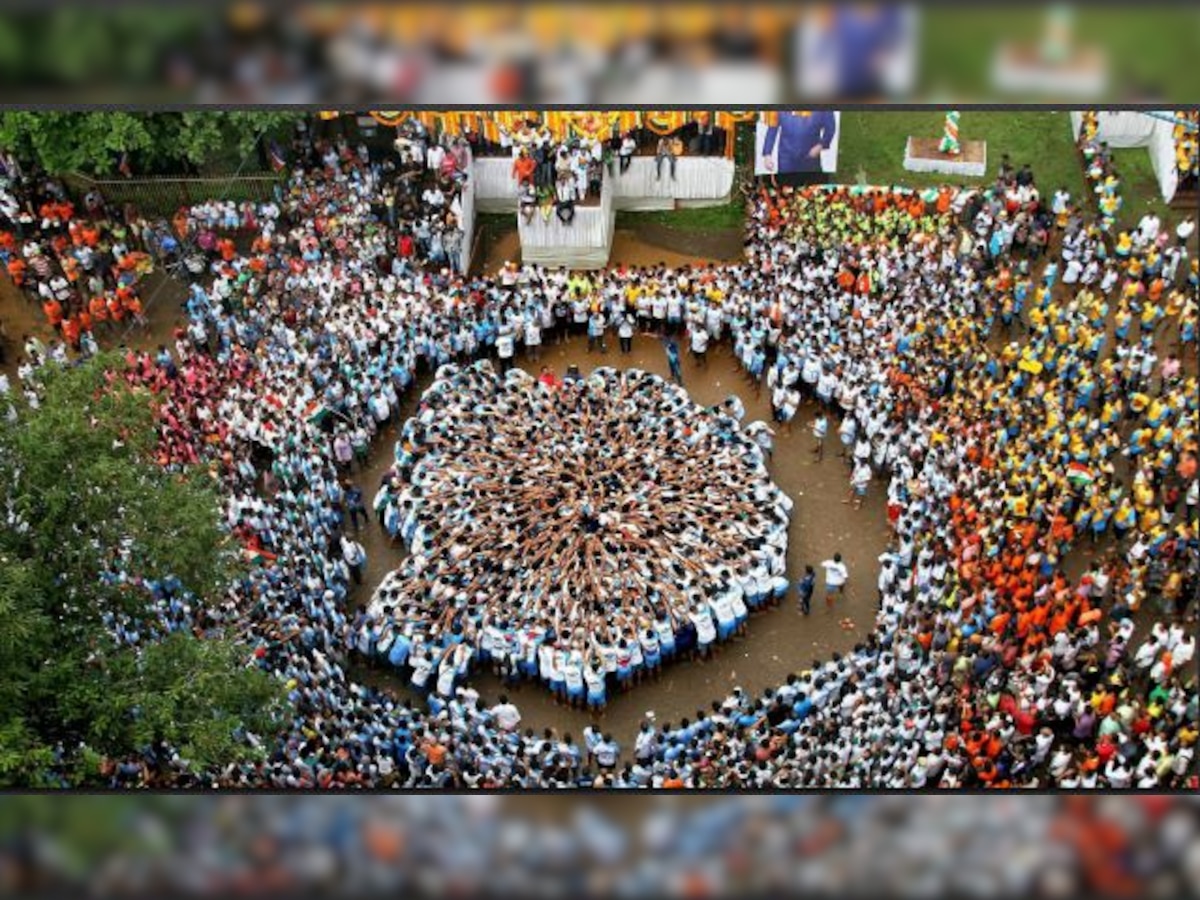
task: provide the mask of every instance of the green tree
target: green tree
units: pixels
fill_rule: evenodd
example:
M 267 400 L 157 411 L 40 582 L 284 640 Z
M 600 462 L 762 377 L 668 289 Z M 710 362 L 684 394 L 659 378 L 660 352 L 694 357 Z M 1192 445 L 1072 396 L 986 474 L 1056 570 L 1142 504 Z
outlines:
M 151 459 L 155 441 L 153 397 L 110 375 L 125 363 L 111 354 L 75 368 L 48 373 L 41 407 L 20 409 L 16 422 L 0 422 L 0 511 L 9 519 L 0 532 L 0 784 L 36 785 L 56 744 L 67 750 L 69 776 L 78 784 L 96 778 L 98 755 L 122 756 L 155 741 L 169 740 L 197 769 L 255 755 L 251 746 L 235 737 L 235 729 L 268 734 L 281 708 L 282 686 L 256 667 L 247 667 L 248 651 L 230 636 L 198 637 L 178 633 L 135 650 L 114 641 L 104 617 L 118 615 L 149 628 L 146 592 L 103 576 L 118 566 L 139 577 L 159 579 L 172 574 L 200 598 L 214 598 L 239 572 L 240 560 L 232 541 L 220 527 L 218 493 L 205 469 L 170 474 Z
M 258 170 L 256 147 L 259 138 L 282 133 L 302 114 L 292 111 L 227 111 L 201 110 L 147 113 L 118 111 L 15 111 L 0 112 L 0 146 L 15 151 L 19 158 L 35 161 L 53 175 L 74 172 L 104 176 L 115 173 L 122 153 L 129 153 L 140 173 L 161 173 L 201 167 L 213 160 L 234 157 L 239 162 L 246 160 L 245 171 Z

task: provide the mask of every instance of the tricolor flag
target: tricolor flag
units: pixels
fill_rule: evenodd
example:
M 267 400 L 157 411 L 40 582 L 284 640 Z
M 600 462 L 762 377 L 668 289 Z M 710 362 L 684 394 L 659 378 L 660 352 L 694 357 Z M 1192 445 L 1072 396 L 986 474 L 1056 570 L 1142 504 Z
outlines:
M 1085 464 L 1076 461 L 1072 461 L 1068 466 L 1067 471 L 1067 478 L 1074 486 L 1079 487 L 1085 486 L 1091 484 L 1094 480 L 1094 475 L 1090 467 Z
M 307 424 L 320 425 L 327 418 L 330 413 L 330 409 L 318 400 L 314 400 L 306 406 L 304 413 L 304 418 Z

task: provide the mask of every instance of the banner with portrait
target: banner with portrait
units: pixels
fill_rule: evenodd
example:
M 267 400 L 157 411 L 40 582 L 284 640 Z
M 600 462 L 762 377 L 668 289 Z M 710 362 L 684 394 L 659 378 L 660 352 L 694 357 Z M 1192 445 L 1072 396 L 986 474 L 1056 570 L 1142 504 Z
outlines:
M 761 113 L 756 126 L 755 151 L 755 174 L 836 173 L 840 130 L 840 111 L 820 110 L 780 110 Z

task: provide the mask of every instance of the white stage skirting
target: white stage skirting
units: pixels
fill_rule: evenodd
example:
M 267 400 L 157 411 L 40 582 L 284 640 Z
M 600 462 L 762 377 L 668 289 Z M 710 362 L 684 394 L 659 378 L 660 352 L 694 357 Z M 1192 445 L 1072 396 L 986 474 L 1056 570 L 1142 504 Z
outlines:
M 605 173 L 605 182 L 613 181 L 613 206 L 619 210 L 658 210 L 675 208 L 677 199 L 687 206 L 718 205 L 729 201 L 734 179 L 734 161 L 718 156 L 684 156 L 677 160 L 675 181 L 670 180 L 668 163 L 664 162 L 662 181 L 656 178 L 654 157 L 636 157 L 623 175 L 619 172 L 619 164 L 614 165 L 617 174 Z M 483 212 L 507 212 L 517 210 L 517 184 L 512 176 L 512 158 L 478 158 L 474 162 L 477 208 Z
M 935 173 L 960 176 L 981 177 L 986 173 L 986 146 L 983 160 L 979 162 L 968 162 L 964 160 L 946 160 L 912 156 L 911 136 L 906 144 L 905 156 L 903 164 L 904 168 L 909 171 L 925 173 Z
M 619 210 L 650 210 L 673 209 L 677 201 L 688 201 L 688 206 L 718 205 L 729 201 L 734 178 L 734 161 L 718 156 L 683 156 L 676 161 L 676 177 L 672 181 L 668 162 L 664 161 L 661 180 L 656 177 L 655 159 L 651 157 L 636 157 L 623 175 L 616 165 L 617 174 L 611 177 L 614 187 L 614 207 Z
M 460 226 L 463 236 L 459 259 L 455 261 L 456 269 L 461 275 L 469 271 L 474 240 L 475 208 L 475 179 L 471 176 L 463 187 L 460 197 L 461 215 Z
M 574 219 L 570 225 L 563 224 L 555 213 L 545 220 L 539 210 L 528 224 L 518 214 L 517 218 L 523 263 L 538 265 L 584 269 L 598 269 L 607 264 L 612 244 L 615 222 L 611 182 L 606 178 L 602 191 L 600 204 L 595 206 L 576 206 Z
M 473 173 L 476 186 L 475 191 L 476 208 L 481 212 L 490 213 L 515 211 L 517 206 L 517 186 L 512 174 L 513 159 L 509 157 L 484 157 L 473 160 Z

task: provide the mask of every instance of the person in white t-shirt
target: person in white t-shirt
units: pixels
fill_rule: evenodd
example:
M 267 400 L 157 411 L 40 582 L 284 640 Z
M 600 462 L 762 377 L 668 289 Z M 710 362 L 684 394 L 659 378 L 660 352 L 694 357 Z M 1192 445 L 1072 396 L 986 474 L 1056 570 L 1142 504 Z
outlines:
M 696 606 L 688 615 L 696 630 L 698 655 L 706 659 L 711 656 L 712 649 L 717 633 L 713 618 L 707 606 Z
M 709 341 L 709 336 L 707 331 L 704 326 L 697 324 L 691 332 L 690 338 L 691 352 L 694 360 L 698 366 L 706 366 L 707 362 L 707 352 Z
M 497 353 L 500 363 L 500 369 L 502 373 L 507 371 L 511 368 L 515 347 L 514 336 L 511 329 L 506 326 L 499 331 L 496 340 L 496 345 Z
M 835 597 L 844 596 L 844 588 L 848 578 L 848 569 L 842 560 L 841 553 L 836 553 L 832 559 L 826 560 L 822 563 L 825 572 L 827 608 L 832 608 Z
M 496 706 L 492 707 L 490 711 L 495 720 L 497 727 L 506 732 L 515 732 L 521 720 L 521 716 L 517 707 L 509 701 L 507 695 L 501 694 Z
M 526 352 L 532 362 L 540 360 L 541 338 L 541 326 L 539 320 L 535 317 L 526 321 L 524 328 L 524 333 L 523 338 Z

